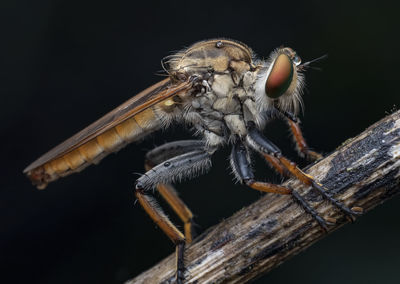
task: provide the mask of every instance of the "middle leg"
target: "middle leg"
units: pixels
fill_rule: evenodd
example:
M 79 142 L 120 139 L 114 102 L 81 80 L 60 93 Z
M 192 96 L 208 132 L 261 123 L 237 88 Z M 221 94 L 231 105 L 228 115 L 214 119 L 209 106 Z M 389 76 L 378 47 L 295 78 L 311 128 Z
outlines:
M 326 220 L 320 216 L 318 214 L 297 192 L 290 188 L 275 184 L 257 181 L 254 179 L 254 175 L 251 168 L 248 150 L 239 139 L 235 143 L 232 149 L 231 158 L 231 167 L 237 179 L 251 188 L 261 191 L 265 192 L 283 194 L 288 194 L 292 195 L 293 199 L 309 214 L 313 217 L 324 230 L 327 231 L 330 224 L 333 223 L 331 219 Z
M 316 190 L 327 200 L 333 204 L 341 210 L 345 214 L 351 218 L 351 220 L 354 215 L 358 215 L 362 212 L 362 208 L 358 207 L 349 208 L 339 201 L 333 197 L 331 193 L 329 193 L 323 185 L 319 183 L 311 176 L 305 173 L 293 162 L 284 157 L 281 152 L 280 149 L 265 137 L 263 136 L 259 130 L 257 130 L 254 124 L 250 122 L 248 125 L 248 134 L 246 137 L 246 143 L 252 148 L 258 152 L 266 158 L 270 156 L 274 157 L 289 173 L 305 184 L 311 186 Z

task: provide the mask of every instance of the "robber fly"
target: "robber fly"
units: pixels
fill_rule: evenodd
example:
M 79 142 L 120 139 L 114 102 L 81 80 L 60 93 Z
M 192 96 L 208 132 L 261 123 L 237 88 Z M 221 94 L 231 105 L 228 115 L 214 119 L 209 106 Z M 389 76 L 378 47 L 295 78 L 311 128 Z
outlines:
M 260 191 L 282 194 L 291 194 L 307 213 L 311 215 L 323 229 L 327 229 L 332 220 L 328 218 L 324 219 L 293 189 L 279 185 L 255 180 L 251 165 L 249 151 L 258 152 L 279 173 L 284 176 L 294 176 L 305 184 L 311 186 L 348 216 L 360 214 L 360 207 L 348 208 L 328 193 L 325 188 L 312 177 L 304 173 L 292 162 L 282 155 L 278 147 L 261 133 L 267 122 L 275 117 L 286 119 L 301 154 L 314 160 L 320 158 L 319 154 L 309 149 L 300 130 L 297 114 L 301 106 L 301 96 L 304 83 L 304 71 L 311 61 L 301 64 L 301 60 L 294 50 L 288 47 L 280 47 L 273 51 L 267 60 L 257 59 L 251 49 L 244 44 L 237 41 L 225 39 L 213 39 L 199 42 L 167 58 L 163 64 L 168 77 L 143 91 L 61 144 L 51 150 L 27 167 L 24 172 L 39 189 L 45 188 L 47 184 L 57 179 L 82 170 L 91 164 L 95 164 L 108 154 L 161 128 L 165 128 L 175 123 L 183 123 L 191 126 L 199 140 L 177 141 L 165 144 L 147 153 L 145 163 L 146 173 L 137 179 L 135 186 L 135 196 L 147 213 L 176 245 L 177 257 L 176 279 L 178 284 L 184 281 L 184 246 L 193 240 L 193 214 L 178 196 L 171 185 L 185 178 L 191 178 L 208 170 L 211 166 L 211 157 L 216 150 L 225 145 L 231 146 L 230 164 L 236 179 L 249 187 Z M 151 194 L 153 187 L 157 189 L 184 223 L 184 233 L 180 232 L 162 211 Z

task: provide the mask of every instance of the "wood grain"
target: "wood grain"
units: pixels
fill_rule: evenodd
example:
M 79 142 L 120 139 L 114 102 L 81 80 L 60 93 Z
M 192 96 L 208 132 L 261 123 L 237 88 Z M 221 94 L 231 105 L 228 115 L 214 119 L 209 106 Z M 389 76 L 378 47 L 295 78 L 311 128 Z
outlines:
M 188 246 L 185 253 L 185 261 L 187 269 L 185 283 L 244 283 L 266 273 L 297 253 L 305 249 L 326 235 L 314 220 L 295 203 L 290 196 L 267 194 L 259 200 L 208 230 L 197 238 L 194 243 Z M 358 136 L 345 142 L 331 154 L 305 170 L 328 188 L 340 200 L 350 207 L 359 206 L 368 211 L 400 192 L 400 112 L 399 110 L 371 126 Z M 310 188 L 303 185 L 298 180 L 290 179 L 283 184 L 298 191 L 317 211 L 321 216 L 335 218 L 337 223 L 330 227 L 329 233 L 350 222 L 342 213 L 329 203 L 323 200 L 321 196 Z M 175 255 L 173 254 L 127 283 L 174 283 Z

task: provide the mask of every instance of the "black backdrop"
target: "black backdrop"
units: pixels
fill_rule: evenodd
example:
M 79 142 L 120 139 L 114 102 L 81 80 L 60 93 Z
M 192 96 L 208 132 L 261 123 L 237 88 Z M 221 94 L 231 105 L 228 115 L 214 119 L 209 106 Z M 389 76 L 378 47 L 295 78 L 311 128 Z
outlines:
M 174 251 L 173 246 L 134 201 L 133 193 L 134 172 L 143 172 L 143 158 L 145 151 L 166 141 L 190 137 L 189 133 L 178 129 L 156 134 L 140 144 L 131 145 L 81 173 L 56 182 L 43 191 L 37 191 L 22 174 L 22 169 L 39 156 L 130 97 L 160 79 L 155 73 L 160 70 L 160 59 L 172 52 L 199 40 L 223 36 L 245 42 L 260 56 L 267 57 L 272 49 L 283 44 L 293 47 L 303 59 L 310 60 L 328 52 L 329 58 L 319 64 L 324 72 L 312 71 L 307 72 L 307 91 L 304 97 L 306 108 L 302 117 L 304 131 L 310 145 L 326 154 L 383 116 L 398 103 L 399 50 L 398 31 L 398 8 L 386 1 L 346 1 L 333 4 L 322 1 L 299 2 L 289 1 L 236 2 L 198 1 L 177 3 L 172 1 L 135 3 L 126 1 L 1 1 L 1 59 L 0 70 L 1 116 L 0 259 L 1 282 L 60 283 L 120 283 L 144 270 Z M 256 283 L 304 283 L 396 283 L 400 261 L 399 197 L 360 218 L 357 222 L 334 233 L 262 278 Z M 233 183 L 227 167 L 228 150 L 224 149 L 213 158 L 214 167 L 209 174 L 178 186 L 181 195 L 197 216 L 198 231 L 202 231 L 260 197 L 259 193 Z M 265 132 L 290 157 L 298 161 L 284 124 L 277 122 L 268 126 Z M 264 164 L 257 161 L 258 177 L 280 182 L 280 178 L 273 176 Z

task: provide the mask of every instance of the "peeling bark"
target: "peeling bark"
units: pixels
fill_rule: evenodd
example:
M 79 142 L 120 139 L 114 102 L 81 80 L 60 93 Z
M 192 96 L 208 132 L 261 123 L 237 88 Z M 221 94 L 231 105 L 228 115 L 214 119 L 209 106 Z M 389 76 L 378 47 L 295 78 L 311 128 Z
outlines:
M 314 219 L 295 203 L 290 196 L 267 194 L 259 200 L 203 233 L 185 250 L 185 261 L 187 270 L 185 274 L 185 283 L 242 283 L 261 276 L 326 235 Z M 307 173 L 326 186 L 335 197 L 349 207 L 358 206 L 363 208 L 365 213 L 398 193 L 400 188 L 400 111 L 397 111 L 371 126 L 357 137 L 348 140 L 331 154 L 306 169 Z M 318 193 L 293 178 L 283 184 L 294 188 L 312 205 L 321 216 L 334 218 L 338 221 L 329 230 L 328 234 L 349 222 L 338 209 L 323 199 Z M 175 263 L 175 255 L 172 255 L 126 283 L 174 283 Z

